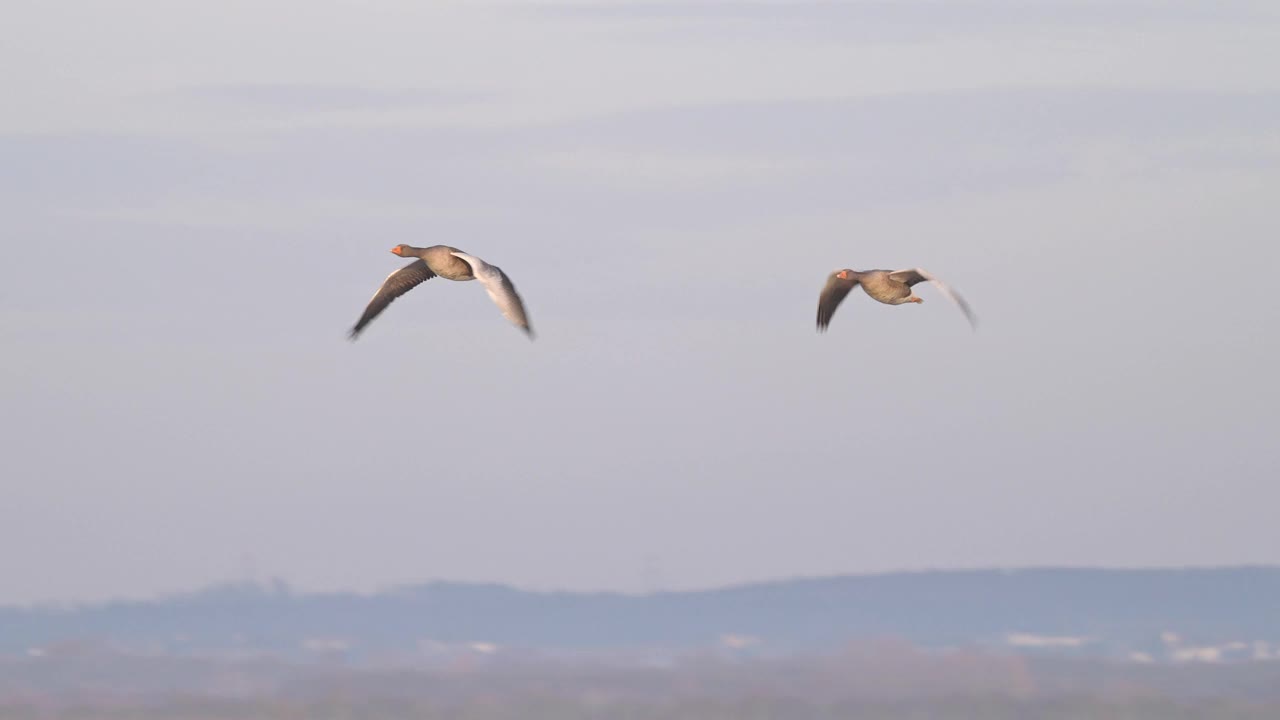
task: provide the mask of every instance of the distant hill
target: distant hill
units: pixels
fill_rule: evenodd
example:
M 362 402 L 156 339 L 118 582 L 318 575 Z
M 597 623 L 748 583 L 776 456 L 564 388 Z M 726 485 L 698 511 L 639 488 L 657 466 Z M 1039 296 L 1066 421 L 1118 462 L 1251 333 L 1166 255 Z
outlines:
M 605 593 L 532 593 L 499 585 L 433 583 L 376 594 L 295 594 L 280 586 L 236 585 L 151 601 L 119 602 L 68 609 L 0 608 L 0 655 L 90 652 L 96 648 L 169 655 L 268 654 L 291 657 L 338 654 L 350 660 L 374 657 L 408 657 L 461 651 L 487 653 L 683 651 L 703 650 L 764 656 L 835 650 L 859 641 L 895 639 L 926 648 L 999 648 L 1022 653 L 1060 653 L 1144 660 L 1206 660 L 1280 657 L 1280 567 L 1166 570 L 1043 569 L 918 572 L 792 580 L 699 591 L 632 595 Z

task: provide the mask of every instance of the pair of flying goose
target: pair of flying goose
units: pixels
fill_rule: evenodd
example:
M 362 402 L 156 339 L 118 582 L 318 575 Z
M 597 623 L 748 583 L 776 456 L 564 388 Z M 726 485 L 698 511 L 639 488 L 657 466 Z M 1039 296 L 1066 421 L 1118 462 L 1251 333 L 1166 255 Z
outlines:
M 417 258 L 387 277 L 349 334 L 353 341 L 364 328 L 394 300 L 425 281 L 437 276 L 454 281 L 479 280 L 506 318 L 532 338 L 533 334 L 523 302 L 510 279 L 500 268 L 450 246 L 439 245 L 423 248 L 400 244 L 390 250 L 394 255 Z M 950 288 L 921 268 L 894 271 L 880 270 L 859 271 L 844 269 L 832 272 L 820 294 L 817 315 L 817 326 L 819 333 L 826 330 L 836 309 L 853 288 L 860 286 L 873 299 L 886 304 L 923 303 L 923 299 L 914 294 L 913 287 L 922 282 L 930 282 L 959 307 L 974 328 L 977 322 L 967 303 Z

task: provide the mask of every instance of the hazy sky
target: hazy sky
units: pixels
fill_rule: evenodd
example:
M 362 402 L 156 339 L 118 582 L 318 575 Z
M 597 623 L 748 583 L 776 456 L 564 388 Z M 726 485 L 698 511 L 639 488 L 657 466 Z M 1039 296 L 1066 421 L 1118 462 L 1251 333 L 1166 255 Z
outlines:
M 479 3 L 123 0 L 71 3 L 9 0 L 0 14 L 0 243 L 0 603 L 144 596 L 250 576 L 280 576 L 299 589 L 371 589 L 431 579 L 494 580 L 532 588 L 649 590 L 813 574 L 966 566 L 1280 563 L 1280 302 L 1268 276 L 1280 263 L 1280 7 L 1276 3 L 1109 0 Z M 383 277 L 404 262 L 386 251 L 396 243 L 456 245 L 505 268 L 523 294 L 538 338 L 533 344 L 503 320 L 478 283 L 429 282 L 395 304 L 353 345 L 344 336 Z M 851 294 L 826 336 L 813 330 L 817 291 L 833 268 L 926 267 L 965 294 L 982 320 L 978 333 L 931 287 L 922 306 L 888 307 Z

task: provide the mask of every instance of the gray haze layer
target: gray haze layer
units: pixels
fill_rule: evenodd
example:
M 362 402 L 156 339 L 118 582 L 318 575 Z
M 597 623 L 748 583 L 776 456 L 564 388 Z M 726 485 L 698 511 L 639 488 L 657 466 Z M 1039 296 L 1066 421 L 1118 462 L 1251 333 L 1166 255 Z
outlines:
M 1272 2 L 998 2 L 685 3 L 121 2 L 6 4 L 0 59 L 0 344 L 0 601 L 81 600 L 172 591 L 244 575 L 281 576 L 302 589 L 368 589 L 432 578 L 503 581 L 531 588 L 649 590 L 798 575 L 956 566 L 1280 563 L 1279 421 L 1280 303 L 1268 277 L 1280 261 L 1280 9 Z M 404 262 L 387 252 L 396 243 L 455 245 L 503 267 L 524 297 L 539 338 L 533 344 L 503 320 L 477 283 L 430 282 L 396 303 L 352 346 L 344 336 L 383 276 Z M 851 294 L 826 335 L 813 332 L 817 292 L 832 269 L 924 266 L 967 296 L 982 321 L 976 335 L 939 293 L 923 288 L 924 305 L 891 308 Z

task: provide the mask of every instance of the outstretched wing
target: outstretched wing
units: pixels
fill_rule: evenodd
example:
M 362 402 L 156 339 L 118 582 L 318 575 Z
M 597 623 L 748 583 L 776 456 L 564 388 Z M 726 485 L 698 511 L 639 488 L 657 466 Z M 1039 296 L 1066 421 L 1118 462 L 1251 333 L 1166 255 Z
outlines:
M 902 282 L 910 287 L 922 282 L 929 282 L 936 287 L 954 303 L 960 308 L 973 328 L 977 328 L 977 320 L 968 304 L 961 296 L 948 286 L 921 268 L 894 271 L 890 273 L 890 278 L 896 281 Z
M 350 339 L 355 340 L 359 333 L 394 300 L 435 275 L 423 260 L 418 259 L 388 275 L 367 306 L 361 317 L 350 331 Z
M 843 279 L 839 276 L 842 271 L 834 271 L 828 278 L 826 284 L 820 294 L 817 313 L 817 328 L 819 332 L 824 332 L 827 328 L 836 309 L 853 288 L 859 284 L 857 278 L 851 274 Z
M 532 339 L 533 335 L 522 300 L 508 276 L 498 267 L 490 264 L 477 257 L 461 252 L 452 252 L 451 254 L 464 260 L 472 267 L 473 273 L 485 288 L 489 296 L 501 311 L 505 318 L 521 329 Z

